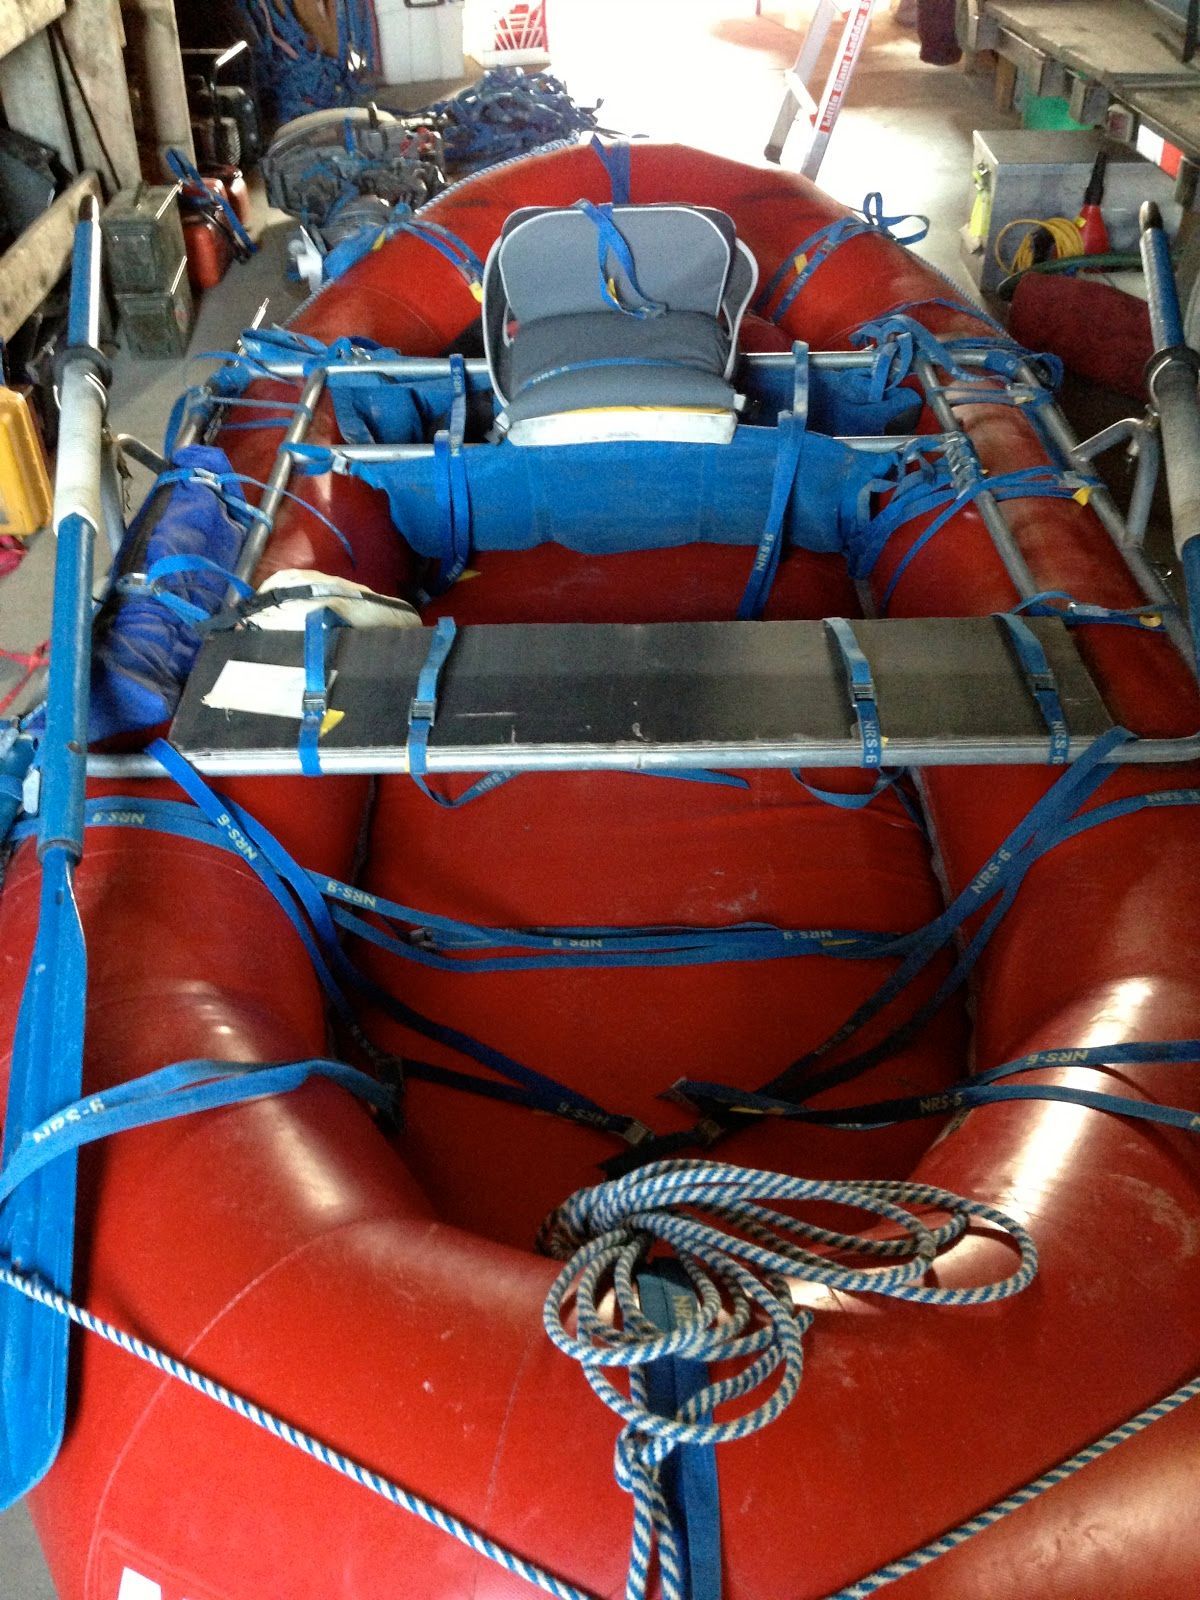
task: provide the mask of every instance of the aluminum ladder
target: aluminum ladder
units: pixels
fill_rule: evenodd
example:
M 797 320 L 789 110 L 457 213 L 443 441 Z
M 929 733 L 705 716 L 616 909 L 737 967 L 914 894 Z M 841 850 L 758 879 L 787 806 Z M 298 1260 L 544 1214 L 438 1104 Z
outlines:
M 764 156 L 778 165 L 791 132 L 802 117 L 807 126 L 808 144 L 800 172 L 812 181 L 816 178 L 867 36 L 874 0 L 819 0 L 795 62 L 785 77 L 785 93 Z M 842 20 L 842 30 L 835 58 L 818 102 L 809 86 L 831 30 L 837 18 Z

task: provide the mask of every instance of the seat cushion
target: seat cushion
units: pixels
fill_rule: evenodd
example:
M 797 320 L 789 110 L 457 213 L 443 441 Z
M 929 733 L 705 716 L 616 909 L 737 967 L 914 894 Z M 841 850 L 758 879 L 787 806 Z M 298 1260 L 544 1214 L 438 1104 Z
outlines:
M 709 315 L 691 312 L 670 312 L 642 321 L 602 311 L 542 318 L 520 327 L 500 353 L 500 387 L 508 399 L 507 411 L 512 421 L 564 411 L 605 407 L 699 407 L 732 411 L 736 395 L 724 375 L 730 348 L 727 332 Z

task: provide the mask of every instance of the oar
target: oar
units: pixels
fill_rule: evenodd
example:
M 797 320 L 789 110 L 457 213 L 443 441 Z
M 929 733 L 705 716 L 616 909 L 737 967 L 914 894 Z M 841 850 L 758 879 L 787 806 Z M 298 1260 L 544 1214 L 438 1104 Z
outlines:
M 1146 372 L 1146 384 L 1159 418 L 1174 542 L 1186 588 L 1187 609 L 1193 640 L 1200 656 L 1200 397 L 1197 390 L 1200 356 L 1186 344 L 1177 290 L 1166 236 L 1157 206 L 1149 201 L 1140 208 L 1141 252 L 1147 284 L 1154 352 Z
M 87 954 L 72 878 L 83 846 L 94 541 L 101 525 L 100 474 L 107 366 L 98 346 L 101 240 L 96 201 L 88 197 L 80 209 L 74 244 L 67 346 L 59 366 L 60 423 L 54 505 L 56 556 L 38 840 L 42 876 L 38 932 L 17 1024 L 2 1149 L 6 1161 L 26 1134 L 81 1095 Z M 68 1324 L 53 1312 L 0 1287 L 0 1508 L 10 1505 L 43 1476 L 59 1451 L 65 1425 Z M 0 1211 L 0 1256 L 15 1269 L 63 1293 L 71 1292 L 75 1218 L 76 1157 L 64 1154 L 21 1185 Z

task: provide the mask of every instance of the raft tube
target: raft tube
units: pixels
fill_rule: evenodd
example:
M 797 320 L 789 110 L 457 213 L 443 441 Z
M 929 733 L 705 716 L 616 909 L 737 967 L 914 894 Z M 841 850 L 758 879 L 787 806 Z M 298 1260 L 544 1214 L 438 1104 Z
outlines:
M 571 1193 L 595 1181 L 612 1144 L 590 1130 L 414 1081 L 395 1138 L 331 1084 L 119 1136 L 82 1157 L 76 1295 L 91 1308 L 596 1596 L 624 1589 L 631 1506 L 610 1471 L 618 1422 L 543 1332 L 542 1303 L 559 1267 L 532 1250 L 536 1225 Z M 998 1205 L 1033 1231 L 1042 1263 L 1034 1285 L 1014 1300 L 954 1310 L 815 1291 L 801 1394 L 772 1426 L 718 1452 L 724 1592 L 732 1600 L 809 1600 L 839 1591 L 1023 1486 L 1200 1370 L 1200 1158 L 1188 1135 L 1073 1106 L 1029 1101 L 869 1134 L 761 1123 L 730 1138 L 721 1159 L 802 1175 L 911 1177 Z M 379 781 L 357 880 L 366 890 L 479 921 L 526 925 L 770 919 L 787 925 L 915 929 L 958 892 L 1053 781 L 1046 769 L 927 770 L 921 783 L 931 842 L 891 794 L 856 812 L 828 807 L 781 773 L 752 774 L 745 791 L 611 773 L 527 776 L 456 812 L 433 807 L 405 778 Z M 371 1600 L 385 1593 L 492 1600 L 531 1592 L 523 1580 L 107 1344 L 78 1336 L 66 1445 L 31 1504 L 62 1600 Z M 975 972 L 971 1022 L 959 1001 L 844 1099 L 928 1091 L 1036 1049 L 1191 1037 L 1200 1009 L 1197 809 L 1148 808 L 1073 839 L 1035 865 Z M 285 1061 L 324 1052 L 324 998 L 296 935 L 249 870 L 229 855 L 173 836 L 93 829 L 77 881 L 90 958 L 86 1083 L 91 1091 L 185 1057 Z M 688 1120 L 658 1097 L 680 1074 L 753 1085 L 829 1034 L 891 968 L 812 957 L 755 965 L 466 976 L 424 973 L 373 950 L 358 954 L 385 985 L 427 1012 L 667 1130 Z M 1200 1536 L 1180 1512 L 1200 1490 L 1200 1411 L 1187 1406 L 940 1559 L 894 1575 L 904 1600 L 1141 1600 L 1194 1591 Z M 748 552 L 710 547 L 606 557 L 603 563 L 547 546 L 487 556 L 428 613 L 473 622 L 729 618 L 746 579 Z M 305 308 L 295 328 L 325 342 L 353 332 L 416 355 L 445 352 L 479 310 L 461 276 L 406 234 L 367 256 Z M 899 306 L 941 336 L 979 334 L 978 315 L 948 305 L 945 281 L 885 236 L 849 238 L 814 271 L 764 344 L 841 348 L 864 320 Z M 768 279 L 799 243 L 846 212 L 802 179 L 672 147 L 633 148 L 632 199 L 698 202 L 728 211 Z M 351 537 L 356 564 L 303 508 L 285 505 L 260 570 L 312 568 L 403 594 L 410 565 L 379 494 L 337 476 L 297 485 Z M 422 211 L 484 254 L 514 208 L 610 198 L 596 155 L 578 147 L 517 161 L 459 184 Z M 350 879 L 369 795 L 365 779 L 232 780 L 224 787 L 313 869 Z M 1089 506 L 1043 498 L 1006 506 L 1024 555 L 1044 587 L 1117 608 L 1142 601 Z M 1113 708 L 1136 732 L 1186 736 L 1200 724 L 1193 683 L 1160 637 L 1098 626 L 1080 643 Z M 976 511 L 967 508 L 914 558 L 895 588 L 890 615 L 974 615 L 1009 608 L 1015 596 Z M 855 592 L 837 557 L 786 555 L 767 616 L 858 615 Z M 29 845 L 11 863 L 0 906 L 4 1015 L 14 1016 L 36 925 L 37 869 Z M 1019 407 L 975 404 L 959 417 L 992 472 L 1044 461 L 1039 435 Z M 1036 1075 L 1200 1108 L 1200 1089 L 1181 1069 L 1150 1065 L 1114 1072 L 1062 1067 Z M 1002 1240 L 973 1233 L 938 1262 L 942 1286 L 1000 1278 L 1012 1264 Z M 1200 783 L 1196 770 L 1123 767 L 1105 783 L 1103 799 Z M 233 431 L 219 441 L 239 470 L 262 479 L 278 438 Z M 435 1047 L 364 1010 L 377 1042 L 450 1063 Z M 894 536 L 871 579 L 877 602 L 927 516 Z M 336 437 L 325 405 L 310 439 Z

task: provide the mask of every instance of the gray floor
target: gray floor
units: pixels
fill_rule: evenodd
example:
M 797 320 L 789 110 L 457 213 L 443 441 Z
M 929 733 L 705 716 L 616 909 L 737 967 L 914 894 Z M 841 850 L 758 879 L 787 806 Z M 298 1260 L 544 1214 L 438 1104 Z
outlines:
M 794 57 L 799 38 L 770 16 L 754 18 L 752 0 L 574 0 L 553 13 L 555 68 L 581 103 L 603 98 L 602 122 L 623 131 L 679 140 L 745 160 L 758 161 L 780 98 L 782 73 Z M 992 107 L 990 78 L 920 65 L 913 33 L 900 29 L 880 10 L 821 174 L 822 186 L 846 203 L 858 205 L 868 190 L 881 189 L 887 211 L 916 210 L 933 218 L 929 236 L 917 252 L 962 282 L 956 233 L 970 211 L 971 130 L 1008 124 Z M 249 264 L 235 267 L 202 304 L 191 352 L 228 349 L 264 297 L 271 297 L 270 320 L 283 320 L 299 297 L 282 273 L 287 226 L 277 216 L 266 219 L 262 250 Z M 157 446 L 170 405 L 182 387 L 203 375 L 207 365 L 194 358 L 185 373 L 176 363 L 138 362 L 122 355 L 117 361 L 110 413 L 116 430 L 133 432 Z M 52 539 L 42 536 L 17 572 L 0 583 L 0 644 L 11 649 L 30 649 L 47 635 Z M 54 1600 L 54 1592 L 23 1507 L 0 1516 L 0 1600 Z M 408 91 L 402 101 L 419 105 L 427 94 Z M 0 662 L 0 694 L 7 682 Z

